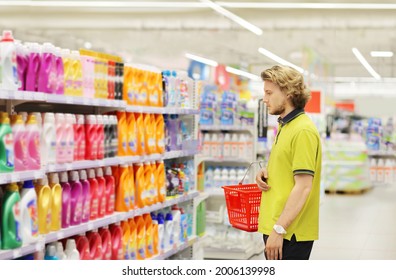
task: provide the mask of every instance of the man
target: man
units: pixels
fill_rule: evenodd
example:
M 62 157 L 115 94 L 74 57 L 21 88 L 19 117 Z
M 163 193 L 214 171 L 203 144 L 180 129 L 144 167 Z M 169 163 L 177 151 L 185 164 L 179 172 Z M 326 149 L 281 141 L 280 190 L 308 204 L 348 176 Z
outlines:
M 314 240 L 318 240 L 321 161 L 322 154 L 320 138 L 317 129 L 312 121 L 304 112 L 304 108 L 310 97 L 310 90 L 305 86 L 303 76 L 293 68 L 281 66 L 275 66 L 260 73 L 264 83 L 264 101 L 271 115 L 279 115 L 279 128 L 273 144 L 267 167 L 260 170 L 256 177 L 256 181 L 259 187 L 263 191 L 260 208 L 258 231 L 263 233 L 266 259 L 297 259 L 308 260 L 312 249 Z

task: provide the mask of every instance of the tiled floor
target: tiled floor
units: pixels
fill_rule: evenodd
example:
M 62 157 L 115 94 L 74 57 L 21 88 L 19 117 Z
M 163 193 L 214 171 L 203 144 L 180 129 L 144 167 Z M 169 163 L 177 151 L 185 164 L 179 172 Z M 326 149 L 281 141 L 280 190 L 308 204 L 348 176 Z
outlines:
M 396 260 L 396 186 L 377 187 L 365 193 L 352 195 L 342 194 L 336 194 L 326 195 L 323 200 L 320 211 L 320 233 L 319 240 L 315 241 L 310 260 Z M 257 255 L 252 259 L 263 259 L 263 255 Z

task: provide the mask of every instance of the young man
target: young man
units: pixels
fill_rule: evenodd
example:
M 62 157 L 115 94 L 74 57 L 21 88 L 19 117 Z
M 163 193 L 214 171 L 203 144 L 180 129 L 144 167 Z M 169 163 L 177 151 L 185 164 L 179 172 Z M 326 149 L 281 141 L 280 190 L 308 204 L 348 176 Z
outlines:
M 256 177 L 256 181 L 259 187 L 263 191 L 260 208 L 258 232 L 263 233 L 266 259 L 292 259 L 309 260 L 314 240 L 318 240 L 321 161 L 322 152 L 320 139 L 317 129 L 312 121 L 304 112 L 304 108 L 310 97 L 310 90 L 305 86 L 303 76 L 293 68 L 282 66 L 275 66 L 260 73 L 264 83 L 264 101 L 271 115 L 279 115 L 279 125 L 277 134 L 273 144 L 267 167 L 260 170 Z

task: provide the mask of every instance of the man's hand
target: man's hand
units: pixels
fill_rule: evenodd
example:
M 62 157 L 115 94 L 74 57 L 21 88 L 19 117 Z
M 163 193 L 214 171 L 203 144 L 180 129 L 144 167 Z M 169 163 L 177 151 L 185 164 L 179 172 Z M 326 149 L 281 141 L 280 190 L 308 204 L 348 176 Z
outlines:
M 273 230 L 269 236 L 266 243 L 265 248 L 265 255 L 267 260 L 282 260 L 283 240 L 283 235 L 277 233 Z
M 256 182 L 260 190 L 261 189 L 263 191 L 268 191 L 270 187 L 270 186 L 267 185 L 268 173 L 266 168 L 264 167 L 257 173 L 256 178 Z

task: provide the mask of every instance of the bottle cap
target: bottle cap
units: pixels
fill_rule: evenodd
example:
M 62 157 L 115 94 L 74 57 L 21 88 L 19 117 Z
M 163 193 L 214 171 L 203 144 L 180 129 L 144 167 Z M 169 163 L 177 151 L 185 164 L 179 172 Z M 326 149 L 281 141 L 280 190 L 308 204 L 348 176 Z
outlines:
M 88 178 L 95 178 L 96 177 L 95 172 L 95 170 L 91 168 L 91 169 L 88 170 Z
M 50 184 L 59 184 L 59 178 L 58 173 L 51 173 L 49 176 L 49 180 Z
M 79 181 L 79 176 L 78 171 L 74 170 L 72 171 L 70 171 L 69 174 L 69 180 L 74 182 L 75 181 Z
M 96 177 L 103 177 L 103 172 L 102 168 L 98 167 L 100 168 L 96 168 Z
M 60 181 L 61 183 L 65 183 L 68 182 L 68 176 L 66 171 L 64 171 L 60 173 Z
M 67 238 L 66 245 L 66 250 L 71 251 L 71 250 L 75 250 L 76 248 L 76 244 L 75 239 L 70 239 L 72 238 L 68 239 Z
M 80 175 L 79 173 L 80 180 L 86 180 L 87 179 L 87 175 L 86 170 L 80 170 Z
M 28 189 L 34 188 L 33 180 L 26 180 L 28 181 L 24 181 L 23 186 L 23 188 Z
M 110 166 L 107 166 L 105 169 L 105 175 L 108 176 L 112 176 L 112 171 Z
M 1 41 L 4 42 L 13 42 L 14 40 L 12 33 L 12 31 L 10 30 L 3 30 L 3 33 Z

